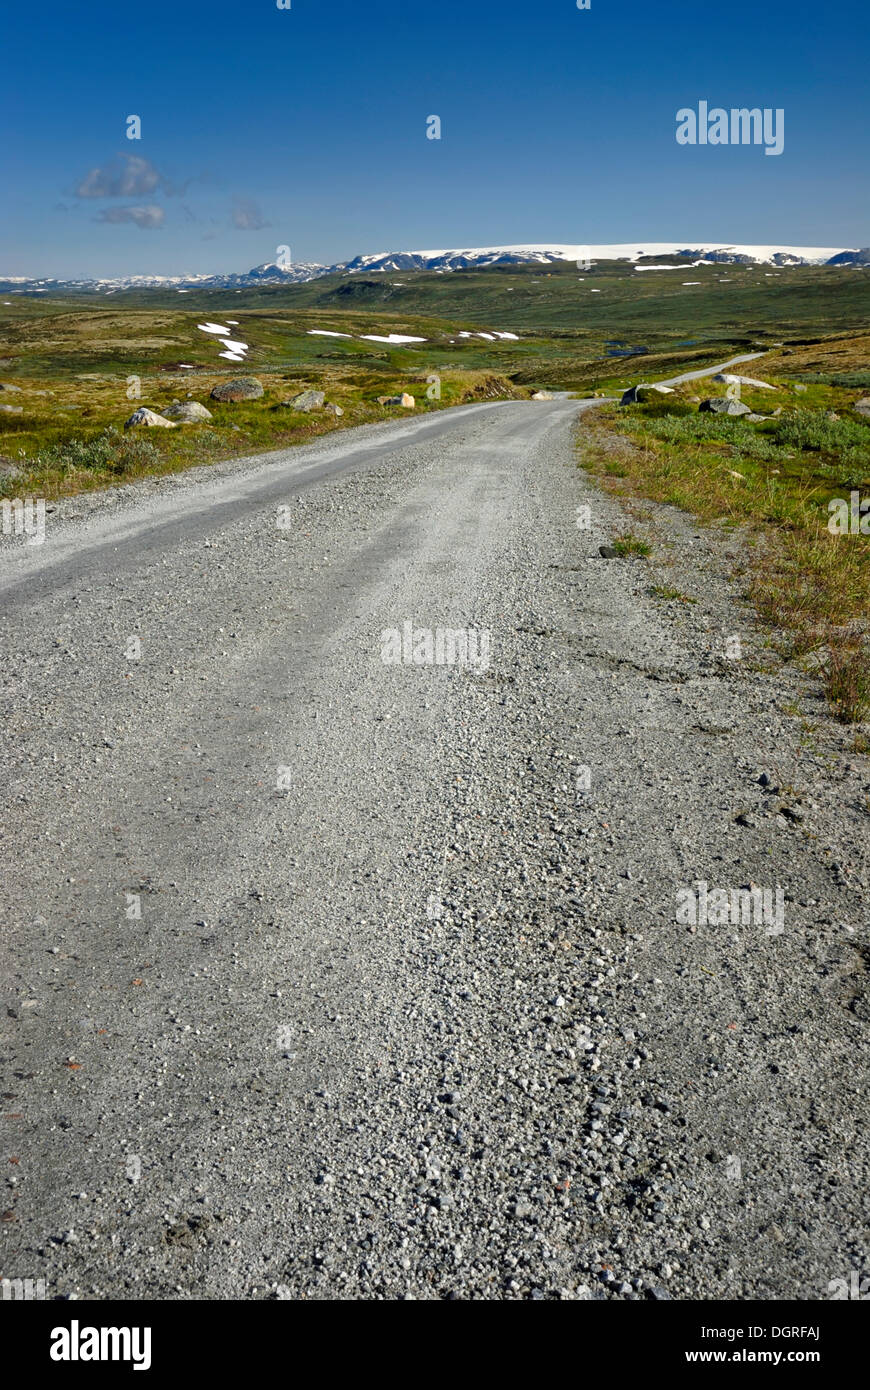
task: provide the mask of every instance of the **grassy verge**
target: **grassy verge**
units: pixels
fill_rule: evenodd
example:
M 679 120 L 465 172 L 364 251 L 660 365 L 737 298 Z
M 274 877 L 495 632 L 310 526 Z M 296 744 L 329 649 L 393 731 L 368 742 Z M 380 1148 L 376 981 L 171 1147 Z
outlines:
M 177 472 L 196 465 L 302 444 L 315 437 L 353 426 L 413 414 L 399 407 L 378 405 L 377 396 L 409 392 L 416 397 L 415 415 L 469 402 L 519 397 L 527 394 L 498 374 L 478 370 L 442 375 L 438 400 L 427 398 L 427 377 L 391 371 L 338 371 L 308 366 L 301 375 L 257 372 L 241 364 L 236 375 L 256 375 L 265 388 L 262 398 L 234 404 L 214 402 L 209 395 L 213 386 L 230 378 L 229 372 L 163 373 L 138 377 L 141 395 L 127 399 L 125 377 L 112 373 L 91 373 L 54 379 L 51 391 L 24 377 L 15 378 L 21 393 L 0 393 L 0 403 L 21 405 L 22 414 L 3 414 L 0 447 L 0 497 L 22 496 L 25 492 L 51 499 L 150 476 Z M 171 429 L 139 428 L 124 432 L 124 421 L 141 405 L 161 413 L 173 400 L 199 400 L 212 414 L 212 420 Z M 345 412 L 339 418 L 321 410 L 302 414 L 279 403 L 310 386 L 319 389 Z
M 612 492 L 642 496 L 680 507 L 705 523 L 745 528 L 756 542 L 752 550 L 751 594 L 761 614 L 776 629 L 774 642 L 787 658 L 812 657 L 812 664 L 821 672 L 833 711 L 845 722 L 858 722 L 870 715 L 870 533 L 831 533 L 829 503 L 837 497 L 848 503 L 853 492 L 870 503 L 870 422 L 853 411 L 861 389 L 829 379 L 838 373 L 819 373 L 824 379 L 808 380 L 797 362 L 794 379 L 771 374 L 767 365 L 750 363 L 743 370 L 758 373 L 776 388 L 773 392 L 743 388 L 742 400 L 766 419 L 754 423 L 699 412 L 697 395 L 723 394 L 725 387 L 706 381 L 688 383 L 663 400 L 626 407 L 604 407 L 592 425 L 586 416 L 580 433 L 581 463 Z

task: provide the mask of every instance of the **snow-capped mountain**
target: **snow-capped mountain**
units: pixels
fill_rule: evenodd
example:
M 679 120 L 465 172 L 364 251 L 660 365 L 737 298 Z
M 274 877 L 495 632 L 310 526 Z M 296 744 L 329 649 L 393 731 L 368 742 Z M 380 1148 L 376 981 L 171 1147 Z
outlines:
M 106 294 L 125 289 L 176 289 L 180 294 L 198 288 L 235 288 L 300 283 L 331 274 L 385 273 L 424 270 L 443 273 L 499 265 L 572 262 L 583 264 L 619 260 L 636 264 L 650 258 L 669 258 L 672 263 L 770 264 L 781 267 L 824 264 L 862 266 L 870 263 L 870 249 L 730 244 L 686 240 L 681 242 L 642 242 L 584 245 L 546 243 L 487 247 L 388 252 L 362 255 L 327 267 L 318 263 L 263 264 L 243 273 L 179 276 L 135 275 L 93 280 L 61 280 L 50 278 L 0 277 L 0 293 L 44 293 L 75 289 Z
M 673 257 L 681 260 L 755 264 L 799 265 L 825 264 L 835 257 L 860 254 L 838 248 L 719 244 L 700 241 L 678 242 L 641 242 L 587 245 L 557 244 L 536 244 L 464 249 L 449 249 L 363 255 L 332 269 L 354 273 L 360 271 L 453 270 L 502 264 L 535 263 L 545 264 L 563 261 L 582 261 L 625 260 L 633 263 L 645 258 Z

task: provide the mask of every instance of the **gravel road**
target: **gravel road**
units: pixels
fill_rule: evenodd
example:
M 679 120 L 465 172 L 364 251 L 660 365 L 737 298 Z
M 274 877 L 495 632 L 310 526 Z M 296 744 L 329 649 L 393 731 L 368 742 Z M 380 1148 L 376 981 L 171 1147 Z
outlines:
M 312 446 L 57 505 L 41 547 L 0 538 L 2 617 L 2 1209 L 0 1271 L 7 1278 L 45 1278 L 50 1298 L 828 1299 L 830 1282 L 865 1270 L 866 1098 L 859 1070 L 867 1029 L 868 764 L 827 716 L 814 677 L 776 663 L 731 577 L 744 544 L 665 508 L 605 498 L 576 466 L 575 429 L 584 429 L 585 402 L 489 404 L 335 435 Z M 699 880 L 714 889 L 782 888 L 782 920 L 714 925 L 679 919 L 678 905 Z M 598 548 L 628 529 L 651 540 L 652 559 L 602 559 Z M 468 635 L 468 661 L 431 662 L 438 628 Z M 402 637 L 408 623 L 418 661 L 384 661 Z M 653 585 L 682 589 L 695 604 L 657 597 Z

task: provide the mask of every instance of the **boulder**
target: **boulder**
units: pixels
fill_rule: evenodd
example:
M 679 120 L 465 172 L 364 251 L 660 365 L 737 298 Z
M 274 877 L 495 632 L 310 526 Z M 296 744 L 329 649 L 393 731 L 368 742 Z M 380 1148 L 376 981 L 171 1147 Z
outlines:
M 870 417 L 870 397 L 863 397 L 855 403 L 853 408 L 855 412 L 864 417 Z
M 127 429 L 140 426 L 174 428 L 176 424 L 146 407 L 140 407 L 125 421 L 124 428 Z
M 0 391 L 5 392 L 18 393 L 22 393 L 22 388 L 11 384 L 0 383 Z
M 709 398 L 702 401 L 699 407 L 699 412 L 709 412 L 729 416 L 744 416 L 752 413 L 749 407 L 740 401 L 724 397 L 722 398 Z
M 624 391 L 620 404 L 625 405 L 641 402 L 645 400 L 654 399 L 656 395 L 672 394 L 674 389 L 665 385 L 640 383 Z
M 217 386 L 211 391 L 211 398 L 219 402 L 228 402 L 235 403 L 260 398 L 264 393 L 264 389 L 260 381 L 252 377 L 230 380 Z
M 177 421 L 181 423 L 193 423 L 212 419 L 212 413 L 200 403 L 195 401 L 183 402 L 175 401 L 164 412 L 164 418 Z
M 7 413 L 23 413 L 23 407 L 4 404 L 0 404 L 0 411 Z
M 738 383 L 757 389 L 772 390 L 778 389 L 773 385 L 750 377 L 725 373 L 717 373 L 712 378 L 713 382 Z
M 332 402 L 325 402 L 324 409 L 329 413 L 337 417 L 342 416 L 344 412 L 343 408 Z
M 286 400 L 281 402 L 282 406 L 305 412 L 321 408 L 324 404 L 325 396 L 322 391 L 307 389 Z
M 654 384 L 639 385 L 636 389 L 636 400 L 643 403 L 654 399 L 658 396 L 675 393 L 673 388 L 664 385 Z

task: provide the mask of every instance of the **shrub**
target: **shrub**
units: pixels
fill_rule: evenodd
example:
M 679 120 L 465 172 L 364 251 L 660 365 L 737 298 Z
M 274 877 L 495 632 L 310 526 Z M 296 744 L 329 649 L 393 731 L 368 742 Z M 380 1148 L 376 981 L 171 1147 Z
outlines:
M 122 474 L 155 467 L 161 460 L 161 453 L 154 443 L 140 436 L 123 434 L 114 427 L 110 427 L 90 440 L 74 438 L 42 450 L 36 457 L 33 465 L 35 469 L 59 472 L 63 474 L 76 471 L 101 471 Z
M 830 420 L 820 413 L 807 410 L 797 410 L 779 418 L 771 433 L 776 442 L 797 449 L 820 452 L 831 455 L 850 463 L 870 465 L 870 428 L 862 423 L 848 419 Z

